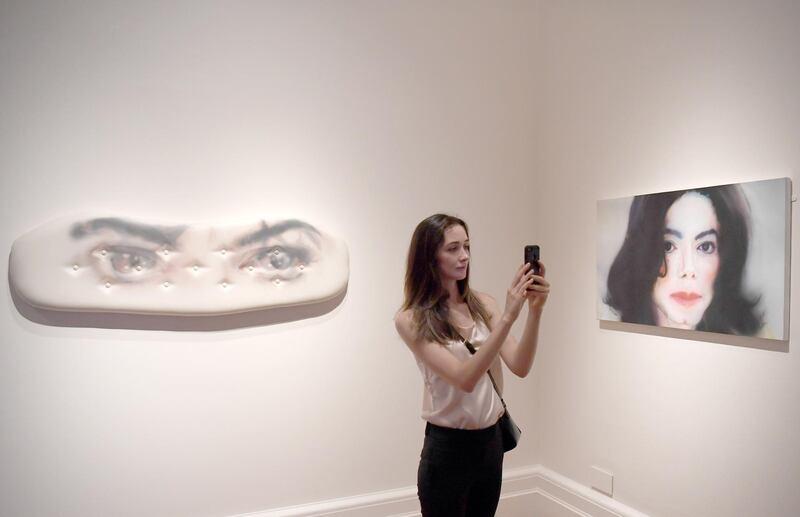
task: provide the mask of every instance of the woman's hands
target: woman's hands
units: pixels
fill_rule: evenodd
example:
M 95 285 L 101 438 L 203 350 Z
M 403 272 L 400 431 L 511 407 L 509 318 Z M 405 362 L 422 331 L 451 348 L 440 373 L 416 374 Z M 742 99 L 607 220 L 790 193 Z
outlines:
M 529 263 L 524 263 L 517 271 L 507 292 L 505 308 L 503 318 L 511 322 L 515 321 L 519 315 L 522 306 L 527 298 L 529 288 L 534 285 L 535 277 L 532 271 Z
M 538 345 L 538 336 L 540 323 L 544 305 L 550 292 L 550 284 L 545 278 L 545 266 L 539 261 L 540 274 L 534 275 L 529 264 L 525 264 L 518 272 L 515 281 L 509 291 L 505 314 L 500 318 L 507 323 L 512 323 L 511 316 L 515 318 L 525 300 L 528 300 L 529 312 L 521 339 L 517 341 L 513 336 L 508 335 L 503 345 L 500 353 L 505 363 L 512 372 L 519 377 L 525 377 L 530 373 Z M 524 289 L 520 295 L 518 289 L 523 285 Z M 494 315 L 499 313 L 496 303 Z M 522 296 L 524 300 L 520 301 L 517 296 Z M 509 309 L 517 311 L 512 313 Z
M 513 322 L 517 319 L 521 310 L 523 304 L 527 299 L 530 310 L 541 311 L 546 303 L 550 290 L 550 284 L 545 278 L 545 274 L 546 268 L 540 260 L 540 274 L 535 276 L 529 263 L 523 264 L 517 271 L 510 287 L 507 292 L 505 310 L 503 316 Z
M 546 269 L 543 263 L 539 260 L 540 274 L 533 277 L 535 281 L 528 289 L 526 298 L 527 298 L 530 310 L 541 311 L 546 303 L 550 290 L 550 283 L 544 278 Z

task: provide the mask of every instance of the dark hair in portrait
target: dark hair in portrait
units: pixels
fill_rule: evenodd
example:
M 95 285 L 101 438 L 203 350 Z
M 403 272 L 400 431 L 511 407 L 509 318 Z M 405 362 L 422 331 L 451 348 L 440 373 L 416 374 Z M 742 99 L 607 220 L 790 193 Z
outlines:
M 615 310 L 623 322 L 656 325 L 652 292 L 657 278 L 666 274 L 666 260 L 664 246 L 665 221 L 668 210 L 675 201 L 688 192 L 695 192 L 709 198 L 719 222 L 719 244 L 720 268 L 714 284 L 714 296 L 696 328 L 703 331 L 754 336 L 763 326 L 763 315 L 756 313 L 757 297 L 748 297 L 743 291 L 743 274 L 747 259 L 749 240 L 749 205 L 739 185 L 720 186 L 636 196 L 630 207 L 626 237 L 608 273 L 606 303 Z
M 448 313 L 447 304 L 448 294 L 441 284 L 438 268 L 437 252 L 444 242 L 445 232 L 448 228 L 458 225 L 463 227 L 468 237 L 469 233 L 467 225 L 462 219 L 447 214 L 435 214 L 425 219 L 418 224 L 412 236 L 407 258 L 407 264 L 404 287 L 405 299 L 402 310 L 411 309 L 419 337 L 442 344 L 449 340 L 458 339 L 456 332 L 448 322 Z M 488 328 L 491 318 L 490 314 L 478 297 L 469 288 L 469 265 L 464 280 L 457 281 L 458 292 L 467 305 L 475 321 L 482 321 Z

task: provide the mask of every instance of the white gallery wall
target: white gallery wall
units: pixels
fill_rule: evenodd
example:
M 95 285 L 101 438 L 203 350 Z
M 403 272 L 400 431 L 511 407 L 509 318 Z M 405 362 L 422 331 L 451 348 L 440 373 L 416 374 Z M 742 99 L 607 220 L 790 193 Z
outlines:
M 368 2 L 1 2 L 0 7 L 0 244 L 0 267 L 7 272 L 8 252 L 15 237 L 52 217 L 88 209 L 189 223 L 296 217 L 319 225 L 349 243 L 351 274 L 347 294 L 331 311 L 302 320 L 283 314 L 276 322 L 212 331 L 177 331 L 75 326 L 30 321 L 18 312 L 4 276 L 0 318 L 0 516 L 224 516 L 413 486 L 422 436 L 420 377 L 411 355 L 395 335 L 391 317 L 401 303 L 405 253 L 415 223 L 438 210 L 455 213 L 469 221 L 473 246 L 472 285 L 500 299 L 527 243 L 539 243 L 555 289 L 546 309 L 539 354 L 529 379 L 507 379 L 507 399 L 524 432 L 522 445 L 505 459 L 508 469 L 540 465 L 588 487 L 592 464 L 614 472 L 614 499 L 654 517 L 791 516 L 799 509 L 800 358 L 792 342 L 751 341 L 600 326 L 595 318 L 595 201 L 647 192 L 787 176 L 800 181 L 800 39 L 798 2 L 636 2 L 632 1 Z M 573 515 L 561 506 L 552 515 Z
M 453 2 L 4 2 L 0 4 L 0 238 L 0 267 L 7 272 L 8 253 L 15 237 L 50 218 L 82 210 L 191 223 L 298 217 L 345 239 L 350 249 L 351 280 L 343 301 L 328 313 L 301 320 L 207 332 L 74 327 L 33 323 L 18 312 L 3 274 L 0 351 L 0 516 L 223 516 L 414 485 L 424 425 L 420 418 L 422 383 L 412 357 L 395 333 L 392 318 L 401 302 L 405 255 L 414 225 L 439 210 L 457 213 L 471 224 L 474 255 L 473 284 L 501 299 L 528 242 L 535 237 L 534 115 L 533 5 Z M 535 429 L 534 378 L 509 383 L 509 400 L 522 427 Z M 531 431 L 507 464 L 513 467 L 536 464 L 536 435 Z
M 538 238 L 551 262 L 551 281 L 558 287 L 548 306 L 550 321 L 542 336 L 545 344 L 536 367 L 541 464 L 588 486 L 592 464 L 614 472 L 614 498 L 647 514 L 666 517 L 795 516 L 800 512 L 800 446 L 800 356 L 797 349 L 798 280 L 796 267 L 792 279 L 792 338 L 790 342 L 748 341 L 728 337 L 707 342 L 700 333 L 634 332 L 601 327 L 595 319 L 595 254 L 596 200 L 637 194 L 789 176 L 796 191 L 800 175 L 800 54 L 800 2 L 541 2 L 536 49 L 542 80 L 537 85 L 538 100 L 536 148 Z M 795 213 L 793 234 L 795 266 L 799 240 Z

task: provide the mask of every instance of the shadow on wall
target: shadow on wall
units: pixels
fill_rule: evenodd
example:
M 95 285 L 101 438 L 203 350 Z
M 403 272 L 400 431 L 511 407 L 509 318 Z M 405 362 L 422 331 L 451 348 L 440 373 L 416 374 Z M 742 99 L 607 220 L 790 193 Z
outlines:
M 239 313 L 189 316 L 95 312 L 60 311 L 44 309 L 29 304 L 11 286 L 10 291 L 12 300 L 20 315 L 35 323 L 49 326 L 139 330 L 204 331 L 217 331 L 266 326 L 322 316 L 332 311 L 342 303 L 347 293 L 347 288 L 333 298 L 315 303 L 282 307 L 276 307 Z
M 762 350 L 767 351 L 789 353 L 789 340 L 784 341 L 757 337 L 715 333 L 704 331 L 671 328 L 640 324 L 599 320 L 600 329 L 627 332 L 686 340 L 708 342 Z

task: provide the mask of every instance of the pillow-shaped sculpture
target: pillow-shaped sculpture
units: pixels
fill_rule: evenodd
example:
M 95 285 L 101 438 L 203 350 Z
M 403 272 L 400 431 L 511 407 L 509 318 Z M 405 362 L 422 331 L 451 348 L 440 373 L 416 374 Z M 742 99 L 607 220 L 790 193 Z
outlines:
M 346 244 L 309 223 L 296 219 L 262 220 L 248 224 L 217 225 L 203 224 L 170 224 L 126 218 L 90 215 L 69 217 L 53 220 L 19 237 L 13 244 L 9 265 L 9 278 L 16 292 L 31 306 L 50 310 L 179 315 L 215 315 L 322 302 L 335 297 L 346 289 L 349 275 L 349 259 Z

